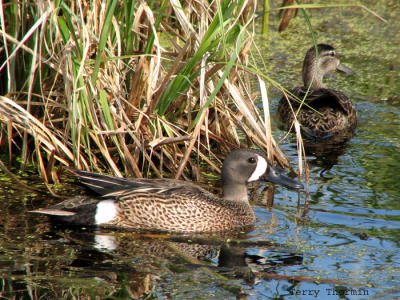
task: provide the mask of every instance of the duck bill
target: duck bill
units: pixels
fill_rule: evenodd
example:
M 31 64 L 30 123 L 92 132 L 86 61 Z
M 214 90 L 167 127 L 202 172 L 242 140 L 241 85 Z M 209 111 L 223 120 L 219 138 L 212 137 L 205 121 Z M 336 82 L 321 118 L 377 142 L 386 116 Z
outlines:
M 349 67 L 343 64 L 339 64 L 336 69 L 337 71 L 347 74 L 352 75 L 356 73 Z
M 275 169 L 271 167 L 268 167 L 268 169 L 266 173 L 260 178 L 264 181 L 265 181 L 280 185 L 290 189 L 295 189 L 299 190 L 304 188 L 303 184 L 298 181 L 281 174 Z

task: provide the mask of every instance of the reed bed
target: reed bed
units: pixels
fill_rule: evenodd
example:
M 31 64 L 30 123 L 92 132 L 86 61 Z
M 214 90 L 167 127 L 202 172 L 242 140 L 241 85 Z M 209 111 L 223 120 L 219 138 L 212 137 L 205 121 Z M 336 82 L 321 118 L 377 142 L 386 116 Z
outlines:
M 257 147 L 267 151 L 270 157 L 287 166 L 288 162 L 277 146 L 270 133 L 269 114 L 265 115 L 255 103 L 255 96 L 251 89 L 250 78 L 255 75 L 245 68 L 252 43 L 252 27 L 255 15 L 255 3 L 251 1 L 191 1 L 165 0 L 160 2 L 79 0 L 67 2 L 41 0 L 23 1 L 1 4 L 1 25 L 2 47 L 0 112 L 2 148 L 7 147 L 11 159 L 14 153 L 19 155 L 24 163 L 32 161 L 46 182 L 58 182 L 57 165 L 72 165 L 82 169 L 104 172 L 119 176 L 126 175 L 138 177 L 158 176 L 195 177 L 199 176 L 199 164 L 207 165 L 208 170 L 219 172 L 221 155 L 239 147 Z M 268 112 L 268 99 L 263 99 L 264 112 Z

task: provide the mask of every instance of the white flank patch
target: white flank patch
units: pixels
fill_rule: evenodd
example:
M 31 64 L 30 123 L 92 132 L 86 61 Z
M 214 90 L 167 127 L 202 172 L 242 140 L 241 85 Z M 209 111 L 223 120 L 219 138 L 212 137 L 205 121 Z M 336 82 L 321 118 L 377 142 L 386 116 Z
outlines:
M 248 182 L 255 181 L 256 181 L 266 172 L 268 164 L 267 165 L 267 161 L 262 157 L 263 156 L 257 155 L 258 157 L 257 164 L 256 168 L 248 180 Z
M 115 241 L 115 237 L 114 236 L 106 235 L 102 235 L 96 234 L 95 237 L 95 248 L 102 250 L 106 249 L 107 250 L 111 251 L 116 249 L 117 247 L 117 245 Z
M 95 224 L 98 225 L 112 221 L 115 218 L 117 214 L 117 209 L 115 205 L 113 200 L 101 200 L 97 205 L 97 207 L 95 217 Z

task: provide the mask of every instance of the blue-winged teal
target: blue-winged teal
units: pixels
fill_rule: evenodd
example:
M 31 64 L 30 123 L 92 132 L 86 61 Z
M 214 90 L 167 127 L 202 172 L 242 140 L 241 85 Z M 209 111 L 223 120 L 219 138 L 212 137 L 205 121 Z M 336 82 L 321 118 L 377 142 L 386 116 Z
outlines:
M 305 97 L 305 101 L 297 115 L 297 119 L 301 126 L 302 132 L 305 136 L 313 139 L 322 140 L 327 138 L 347 135 L 351 136 L 357 125 L 357 113 L 353 104 L 349 98 L 342 92 L 326 88 L 323 83 L 323 76 L 334 70 L 350 74 L 354 73 L 351 69 L 340 63 L 335 50 L 332 46 L 325 44 L 318 44 L 318 58 L 315 47 L 311 47 L 307 52 L 304 60 L 302 73 L 304 86 L 297 87 L 290 91 L 294 95 L 301 100 Z M 284 95 L 281 99 L 278 106 L 278 112 L 283 124 L 286 129 L 290 128 L 294 120 L 293 111 L 296 113 L 301 103 L 289 94 L 287 99 Z M 293 110 L 289 107 L 292 106 Z
M 264 153 L 253 149 L 240 149 L 232 152 L 227 156 L 223 164 L 222 173 L 223 194 L 221 199 L 193 183 L 179 180 L 167 179 L 127 179 L 108 176 L 73 169 L 69 169 L 77 175 L 81 182 L 100 195 L 100 199 L 90 198 L 79 196 L 48 208 L 31 211 L 55 216 L 65 222 L 80 225 L 96 225 L 106 227 L 118 227 L 179 232 L 212 232 L 228 230 L 253 224 L 255 220 L 254 212 L 248 200 L 247 183 L 257 181 L 271 182 L 295 189 L 299 189 L 303 187 L 301 183 L 280 174 L 272 167 Z

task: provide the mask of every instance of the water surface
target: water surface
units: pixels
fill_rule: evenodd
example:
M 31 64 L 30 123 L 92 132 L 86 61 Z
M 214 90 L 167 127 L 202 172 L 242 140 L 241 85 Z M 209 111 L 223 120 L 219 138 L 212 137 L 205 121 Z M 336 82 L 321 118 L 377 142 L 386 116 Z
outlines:
M 399 24 L 400 6 L 397 0 L 380 3 L 371 0 L 362 2 L 390 22 L 385 24 L 359 8 L 338 8 L 311 10 L 311 21 L 319 41 L 334 45 L 346 64 L 356 70 L 356 75 L 348 76 L 333 73 L 327 80 L 327 85 L 343 91 L 355 102 L 359 115 L 359 123 L 356 134 L 339 156 L 326 155 L 320 159 L 310 155 L 308 159 L 310 171 L 310 195 L 309 212 L 298 211 L 298 194 L 279 187 L 275 193 L 274 208 L 269 212 L 265 207 L 266 190 L 255 187 L 251 194 L 258 221 L 250 232 L 231 237 L 232 243 L 225 243 L 226 237 L 176 237 L 172 240 L 162 236 L 100 232 L 85 229 L 79 232 L 51 227 L 46 217 L 27 214 L 28 210 L 60 201 L 51 194 L 24 190 L 4 175 L 0 179 L 0 230 L 0 296 L 7 298 L 43 299 L 60 298 L 166 298 L 233 299 L 237 298 L 260 299 L 278 298 L 287 299 L 359 299 L 400 297 L 400 184 L 400 134 L 400 85 Z M 294 19 L 286 31 L 278 33 L 276 29 L 280 20 L 274 11 L 271 15 L 269 36 L 256 38 L 267 66 L 266 73 L 288 88 L 301 84 L 300 70 L 305 51 L 311 46 L 311 40 L 304 22 L 301 18 Z M 280 142 L 281 148 L 296 165 L 296 149 L 292 138 Z M 273 114 L 281 96 L 279 91 L 271 86 L 269 92 Z M 35 176 L 25 172 L 20 178 L 46 192 Z M 284 132 L 275 129 L 274 134 L 278 141 L 284 136 Z M 68 193 L 74 194 L 81 191 L 68 184 Z

